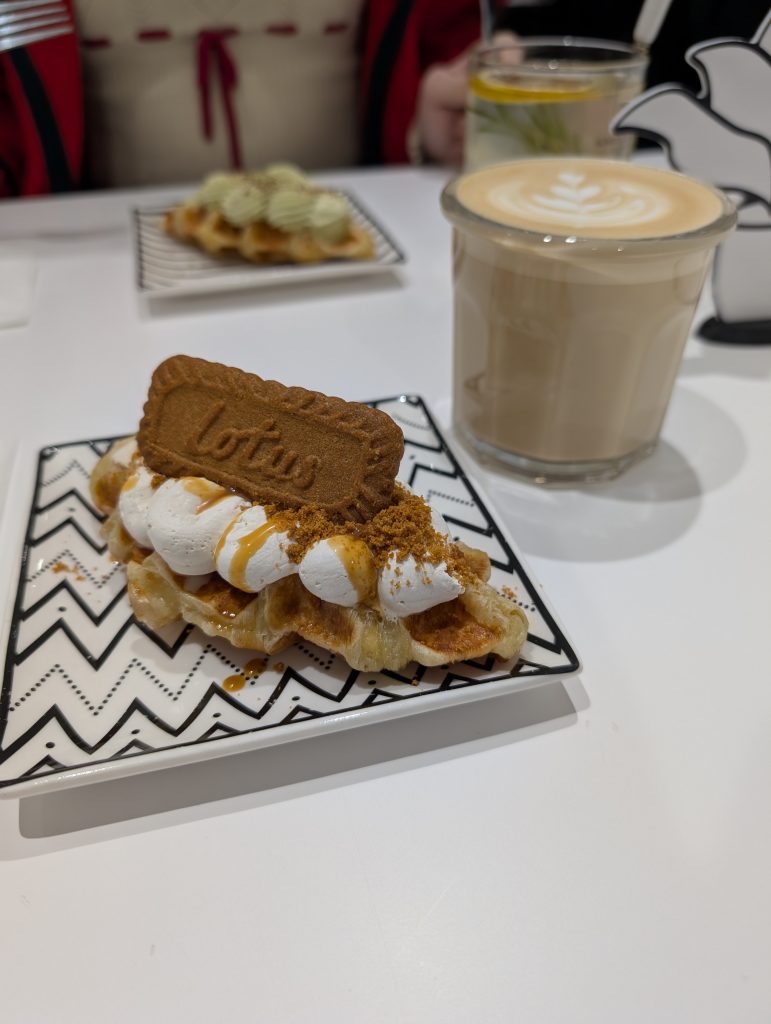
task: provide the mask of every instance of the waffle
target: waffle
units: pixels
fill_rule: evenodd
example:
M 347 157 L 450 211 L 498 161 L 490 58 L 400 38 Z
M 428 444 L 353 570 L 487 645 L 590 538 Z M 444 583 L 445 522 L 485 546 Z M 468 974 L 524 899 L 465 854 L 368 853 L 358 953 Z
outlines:
M 127 564 L 128 594 L 136 618 L 154 630 L 179 620 L 195 625 L 208 635 L 223 637 L 235 646 L 273 655 L 301 638 L 343 656 L 352 668 L 364 671 L 397 670 L 412 661 L 429 667 L 494 654 L 504 659 L 515 659 L 527 635 L 527 618 L 513 602 L 497 593 L 487 582 L 491 566 L 485 553 L 461 545 L 467 564 L 475 575 L 461 596 L 404 619 L 385 618 L 376 607 L 345 608 L 319 599 L 305 588 L 296 574 L 270 584 L 257 594 L 242 593 L 215 574 L 194 590 L 195 583 L 173 573 L 157 553 L 137 548 L 125 530 L 116 507 L 120 488 L 131 469 L 116 465 L 109 452 L 98 462 L 91 479 L 92 496 L 101 510 L 108 514 L 103 528 L 111 556 Z
M 350 260 L 368 260 L 374 258 L 374 243 L 369 233 L 351 222 L 348 236 L 339 243 L 331 244 L 317 238 L 309 231 L 289 233 L 278 230 L 262 221 L 238 229 L 227 221 L 219 211 L 209 211 L 199 207 L 184 205 L 171 208 L 164 216 L 163 227 L 166 232 L 177 239 L 194 244 L 215 256 L 234 252 L 252 262 L 260 264 L 287 263 L 310 263 L 337 259 Z

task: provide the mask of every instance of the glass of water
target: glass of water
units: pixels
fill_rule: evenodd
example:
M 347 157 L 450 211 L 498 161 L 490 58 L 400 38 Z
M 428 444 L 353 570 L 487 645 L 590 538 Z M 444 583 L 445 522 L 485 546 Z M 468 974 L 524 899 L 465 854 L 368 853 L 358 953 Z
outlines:
M 612 134 L 609 125 L 614 116 L 643 89 L 648 60 L 644 47 L 617 42 L 590 39 L 533 37 L 501 46 L 481 46 L 473 53 L 470 69 L 465 146 L 465 169 L 470 170 L 506 160 L 543 155 L 579 155 L 624 158 L 629 157 L 635 142 L 633 134 Z

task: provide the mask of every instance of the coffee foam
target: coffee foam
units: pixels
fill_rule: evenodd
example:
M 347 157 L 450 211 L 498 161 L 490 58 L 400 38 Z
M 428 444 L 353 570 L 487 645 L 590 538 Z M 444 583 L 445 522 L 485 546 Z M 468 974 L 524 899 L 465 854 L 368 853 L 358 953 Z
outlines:
M 647 238 L 679 234 L 695 230 L 712 222 L 720 216 L 723 206 L 718 195 L 709 188 L 683 175 L 618 161 L 571 158 L 549 158 L 519 161 L 485 168 L 462 177 L 457 184 L 457 200 L 470 211 L 496 223 L 535 232 L 603 238 Z

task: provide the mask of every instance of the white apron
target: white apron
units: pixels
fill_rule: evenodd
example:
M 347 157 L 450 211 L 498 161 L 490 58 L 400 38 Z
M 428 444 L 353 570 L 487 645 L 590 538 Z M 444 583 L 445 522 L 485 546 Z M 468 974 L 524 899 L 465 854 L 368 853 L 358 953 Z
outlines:
M 361 0 L 78 0 L 75 4 L 82 49 L 86 102 L 86 165 L 89 181 L 96 186 L 122 186 L 197 180 L 212 170 L 229 168 L 237 158 L 245 168 L 273 161 L 292 161 L 308 169 L 349 165 L 357 160 L 356 104 L 357 66 L 355 46 Z

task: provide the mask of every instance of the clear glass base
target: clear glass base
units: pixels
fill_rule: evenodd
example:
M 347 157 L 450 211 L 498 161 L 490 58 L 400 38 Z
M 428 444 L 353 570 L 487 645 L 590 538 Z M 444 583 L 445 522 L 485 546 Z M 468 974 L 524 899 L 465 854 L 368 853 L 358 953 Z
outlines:
M 495 469 L 508 472 L 540 485 L 550 485 L 599 482 L 611 480 L 633 465 L 651 454 L 655 450 L 658 438 L 627 454 L 609 459 L 560 462 L 542 460 L 500 449 L 473 436 L 464 425 L 456 421 L 453 425 L 458 436 L 481 463 Z

